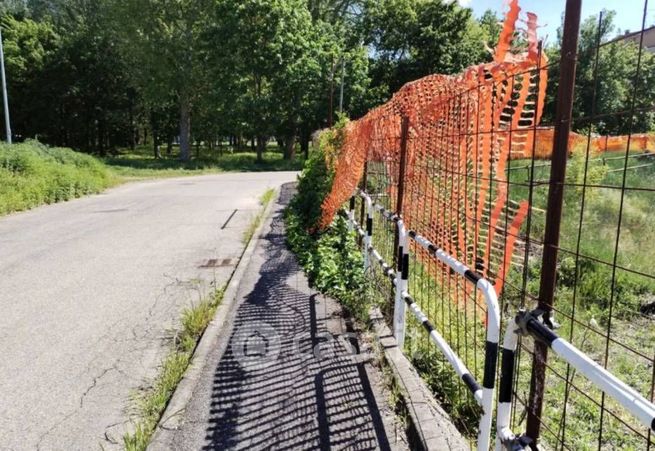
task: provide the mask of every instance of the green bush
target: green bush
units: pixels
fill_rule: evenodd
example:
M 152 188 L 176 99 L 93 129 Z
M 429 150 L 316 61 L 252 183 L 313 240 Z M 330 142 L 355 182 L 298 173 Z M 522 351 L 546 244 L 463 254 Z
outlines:
M 63 148 L 51 148 L 34 141 L 29 141 L 24 143 L 11 145 L 0 144 L 0 215 L 31 208 L 40 205 L 68 200 L 80 196 L 99 192 L 116 183 L 116 179 L 113 174 L 102 162 L 91 156 Z
M 337 217 L 326 231 L 319 231 L 317 227 L 321 216 L 321 204 L 331 188 L 333 177 L 333 172 L 326 160 L 324 149 L 319 149 L 307 162 L 298 182 L 297 193 L 286 212 L 287 240 L 290 247 L 296 254 L 307 274 L 310 282 L 316 289 L 341 301 L 346 308 L 358 319 L 365 320 L 368 310 L 370 297 L 366 295 L 367 286 L 363 269 L 363 257 L 357 246 L 354 233 L 348 229 L 347 221 L 342 217 Z
M 322 212 L 321 207 L 323 201 L 331 189 L 334 173 L 327 165 L 325 154 L 321 148 L 319 151 L 313 153 L 309 160 L 306 163 L 298 181 L 297 193 L 292 200 L 290 204 L 290 208 L 296 216 L 299 222 L 299 226 L 307 230 L 313 230 L 317 227 L 321 217 Z

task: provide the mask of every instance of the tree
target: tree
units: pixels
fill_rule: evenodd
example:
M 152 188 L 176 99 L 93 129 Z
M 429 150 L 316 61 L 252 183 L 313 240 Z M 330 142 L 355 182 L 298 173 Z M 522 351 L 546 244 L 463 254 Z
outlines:
M 439 0 L 428 0 L 417 2 L 410 0 L 383 0 L 367 4 L 363 24 L 367 43 L 373 48 L 372 67 L 373 84 L 385 90 L 387 97 L 409 81 L 434 73 L 455 74 L 470 65 L 487 60 L 490 55 L 484 45 L 494 36 L 489 36 L 494 30 L 488 22 L 493 22 L 490 13 L 484 16 L 485 22 L 481 25 L 474 20 L 470 9 L 460 7 L 456 2 L 446 2 Z
M 180 159 L 187 162 L 191 157 L 190 141 L 191 137 L 191 119 L 194 103 L 201 94 L 198 88 L 203 76 L 204 62 L 200 39 L 204 34 L 205 24 L 204 20 L 208 14 L 209 2 L 201 0 L 179 0 L 172 2 L 161 0 L 114 0 L 113 7 L 115 14 L 115 27 L 122 35 L 122 48 L 130 61 L 131 74 L 134 81 L 139 87 L 146 102 L 152 107 L 171 96 L 175 97 L 178 107 L 180 146 Z
M 14 100 L 17 131 L 24 137 L 36 136 L 45 141 L 104 154 L 117 146 L 135 146 L 140 126 L 152 139 L 154 157 L 159 158 L 164 141 L 169 151 L 175 135 L 180 137 L 180 159 L 191 159 L 191 141 L 213 144 L 221 134 L 231 136 L 235 142 L 256 138 L 259 160 L 271 136 L 283 144 L 285 158 L 293 158 L 297 141 L 307 154 L 311 132 L 334 122 L 343 84 L 343 110 L 352 117 L 362 116 L 406 82 L 434 72 L 453 73 L 474 62 L 489 58 L 484 45 L 494 41 L 499 21 L 490 11 L 477 23 L 469 10 L 441 0 L 104 0 L 6 0 L 0 10 L 10 12 L 2 22 L 8 37 L 10 94 Z
M 495 11 L 488 9 L 483 14 L 478 21 L 480 27 L 482 31 L 485 42 L 489 47 L 493 47 L 497 44 L 502 28 L 502 20 L 497 15 Z
M 251 134 L 257 137 L 257 158 L 261 162 L 268 137 L 274 135 L 284 137 L 287 149 L 286 156 L 292 158 L 292 150 L 302 116 L 315 97 L 312 88 L 316 85 L 321 70 L 318 58 L 320 37 L 313 32 L 311 17 L 304 1 L 300 0 L 218 0 L 215 14 L 215 24 L 209 31 L 211 46 L 207 51 L 218 80 L 221 80 L 223 91 L 240 92 L 234 103 L 241 105 L 235 109 L 243 114 L 242 121 Z
M 105 4 L 101 2 L 85 2 L 81 0 L 49 4 L 48 15 L 41 20 L 32 19 L 35 15 L 29 2 L 21 14 L 4 16 L 1 21 L 6 41 L 7 68 L 14 129 L 19 138 L 37 137 L 45 142 L 105 154 L 109 149 L 127 144 L 131 127 L 128 114 L 135 95 L 125 76 L 124 62 L 114 45 L 114 38 L 106 24 Z
M 359 0 L 308 0 L 307 7 L 314 22 L 322 21 L 328 23 L 338 23 L 351 22 L 361 16 L 361 12 L 365 1 Z
M 51 104 L 44 108 L 44 103 L 51 99 L 51 94 L 44 92 L 42 88 L 43 76 L 51 60 L 52 56 L 60 46 L 59 37 L 51 24 L 35 22 L 29 19 L 20 20 L 10 15 L 4 15 L 1 22 L 4 45 L 9 97 L 12 104 L 12 125 L 15 133 L 19 138 L 25 136 L 34 136 L 38 133 L 49 135 L 55 131 L 49 121 L 51 114 Z M 38 95 L 43 94 L 45 98 Z
M 630 133 L 646 132 L 655 130 L 655 114 L 651 109 L 655 96 L 655 57 L 645 49 L 641 51 L 636 43 L 619 38 L 613 39 L 616 34 L 614 23 L 615 12 L 604 10 L 601 23 L 595 16 L 589 17 L 581 23 L 576 78 L 576 100 L 573 108 L 574 128 L 582 131 L 591 129 L 597 133 L 620 135 Z M 559 65 L 554 64 L 549 67 L 549 80 L 546 107 L 546 120 L 552 120 L 559 75 Z M 558 44 L 546 50 L 551 61 L 559 60 L 560 48 Z M 637 112 L 632 117 L 627 113 L 632 109 L 632 101 Z M 637 76 L 637 63 L 641 52 L 641 59 L 639 73 Z M 558 42 L 561 42 L 562 31 L 561 26 L 558 31 Z M 598 43 L 602 44 L 598 51 L 597 66 L 596 58 Z M 596 120 L 590 120 L 594 115 L 603 117 Z

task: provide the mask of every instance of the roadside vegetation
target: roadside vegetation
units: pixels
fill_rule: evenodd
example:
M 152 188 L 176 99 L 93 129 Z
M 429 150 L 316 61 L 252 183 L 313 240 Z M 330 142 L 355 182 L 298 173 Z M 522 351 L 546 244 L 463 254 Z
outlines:
M 315 151 L 307 162 L 299 178 L 297 192 L 285 214 L 287 240 L 307 274 L 310 282 L 316 289 L 341 301 L 345 308 L 357 319 L 366 321 L 371 297 L 367 293 L 369 287 L 364 276 L 362 255 L 355 241 L 355 234 L 348 229 L 347 221 L 342 217 L 338 216 L 327 230 L 319 231 L 317 227 L 321 216 L 321 203 L 331 188 L 334 172 L 326 156 L 338 151 L 342 126 L 346 123 L 342 120 L 335 129 L 323 133 L 319 149 Z
M 275 193 L 275 189 L 268 189 L 260 198 L 260 204 L 262 208 L 251 220 L 248 226 L 244 231 L 242 238 L 242 242 L 245 246 L 249 243 L 257 229 L 261 224 L 264 218 L 265 213 L 267 205 L 273 200 Z
M 182 162 L 174 156 L 155 158 L 144 148 L 139 148 L 134 151 L 125 150 L 112 157 L 99 158 L 65 148 L 53 148 L 35 141 L 28 141 L 24 143 L 9 145 L 0 143 L 0 215 L 26 210 L 44 204 L 50 204 L 101 192 L 110 187 L 129 181 L 152 178 L 188 176 L 233 171 L 245 172 L 262 171 L 299 170 L 305 159 L 285 160 L 280 150 L 274 146 L 269 146 L 263 156 L 263 161 L 258 162 L 255 153 L 246 151 L 217 153 L 201 147 L 197 158 L 189 162 Z
M 0 215 L 31 208 L 39 205 L 59 202 L 86 195 L 100 192 L 120 182 L 116 174 L 104 164 L 94 157 L 63 148 L 51 148 L 34 141 L 12 145 L 0 144 Z
M 343 137 L 342 132 L 347 120 L 341 119 L 334 128 L 322 134 L 319 147 L 306 163 L 298 182 L 297 192 L 286 212 L 286 231 L 288 244 L 297 256 L 311 283 L 318 290 L 339 300 L 350 313 L 362 323 L 368 323 L 370 307 L 378 305 L 389 322 L 392 315 L 392 304 L 389 297 L 391 285 L 387 277 L 380 273 L 378 264 L 373 264 L 368 272 L 363 271 L 363 257 L 356 233 L 348 229 L 348 221 L 341 215 L 337 215 L 330 227 L 323 231 L 317 230 L 321 215 L 321 204 L 331 189 L 334 173 L 331 165 L 340 150 Z M 462 431 L 471 437 L 475 437 L 479 408 L 460 385 L 459 379 L 445 359 L 440 358 L 431 343 L 426 340 L 423 327 L 408 313 L 406 353 L 455 423 Z M 464 348 L 463 344 L 472 339 L 466 335 L 477 334 L 484 343 L 484 331 L 482 327 L 468 329 L 460 326 L 472 324 L 476 321 L 449 308 L 445 310 L 436 308 L 432 301 L 432 309 L 428 311 L 439 330 L 447 330 L 454 334 L 448 337 L 453 342 L 462 343 L 461 351 L 469 352 L 470 362 L 474 357 L 473 347 Z M 417 301 L 423 307 L 430 305 L 430 299 L 421 298 L 422 294 L 438 292 L 439 286 L 417 259 L 411 259 L 412 287 L 422 286 L 422 290 L 412 291 Z M 378 251 L 389 264 L 393 263 L 393 236 L 379 215 L 374 215 L 373 240 Z M 358 199 L 356 211 L 360 212 L 361 204 Z
M 210 297 L 183 311 L 181 321 L 181 329 L 173 338 L 172 348 L 162 363 L 159 373 L 149 389 L 137 399 L 138 407 L 138 420 L 134 425 L 134 431 L 125 435 L 123 440 L 126 451 L 144 451 L 147 447 L 156 427 L 178 384 L 184 376 L 200 338 L 213 318 L 215 313 L 223 298 L 224 288 L 218 288 Z

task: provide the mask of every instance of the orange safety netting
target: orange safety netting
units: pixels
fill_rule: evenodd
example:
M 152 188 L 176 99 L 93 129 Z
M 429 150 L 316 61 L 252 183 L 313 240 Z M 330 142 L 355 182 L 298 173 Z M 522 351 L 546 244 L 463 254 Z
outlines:
M 586 149 L 589 142 L 589 149 L 591 153 L 620 152 L 625 153 L 627 148 L 634 152 L 643 151 L 653 151 L 655 148 L 655 134 L 637 134 L 617 136 L 603 135 L 605 136 L 592 136 L 590 137 L 573 132 L 570 132 L 568 147 L 570 154 L 576 149 Z M 550 127 L 540 127 L 536 129 L 536 137 L 534 131 L 527 131 L 526 137 L 528 145 L 515 149 L 511 150 L 510 158 L 515 159 L 532 158 L 534 151 L 534 157 L 538 159 L 550 159 L 552 155 L 554 132 L 554 128 Z
M 338 210 L 354 192 L 363 174 L 365 162 L 378 163 L 387 167 L 388 180 L 386 193 L 394 200 L 397 195 L 401 141 L 401 125 L 403 118 L 409 119 L 404 187 L 403 211 L 399 212 L 408 226 L 469 266 L 475 268 L 494 283 L 497 291 L 501 292 L 519 230 L 528 210 L 527 201 L 509 208 L 508 189 L 505 171 L 510 152 L 530 153 L 535 129 L 541 118 L 547 81 L 546 58 L 538 49 L 536 15 L 528 12 L 525 33 L 527 44 L 522 50 L 514 47 L 520 9 L 517 0 L 512 0 L 496 49 L 493 62 L 470 67 L 458 76 L 432 75 L 404 85 L 389 102 L 371 111 L 364 117 L 346 125 L 344 142 L 335 165 L 336 172 L 332 190 L 323 204 L 322 228 L 328 226 Z M 451 278 L 445 267 L 441 272 Z

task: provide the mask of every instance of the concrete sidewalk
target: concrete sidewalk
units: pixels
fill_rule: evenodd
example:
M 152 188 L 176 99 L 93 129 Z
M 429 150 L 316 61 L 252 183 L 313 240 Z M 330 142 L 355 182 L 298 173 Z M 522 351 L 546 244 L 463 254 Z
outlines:
M 293 186 L 285 185 L 259 240 L 237 291 L 237 303 L 230 320 L 217 338 L 186 407 L 174 429 L 167 429 L 165 420 L 150 449 L 200 450 L 219 449 L 407 449 L 406 440 L 387 401 L 379 371 L 371 364 L 372 354 L 367 344 L 349 331 L 338 304 L 309 288 L 305 275 L 285 243 L 283 210 L 293 194 Z

